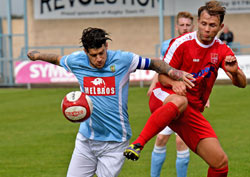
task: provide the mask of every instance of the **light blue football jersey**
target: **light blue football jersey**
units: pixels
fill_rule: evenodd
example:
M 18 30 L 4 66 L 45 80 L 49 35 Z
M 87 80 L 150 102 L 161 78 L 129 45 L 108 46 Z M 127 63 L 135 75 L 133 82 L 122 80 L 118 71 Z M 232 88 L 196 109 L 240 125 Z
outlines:
M 172 39 L 170 39 L 165 41 L 164 41 L 161 46 L 161 56 L 160 56 L 162 60 L 167 50 Z
M 81 91 L 90 96 L 94 106 L 92 114 L 90 118 L 80 124 L 79 132 L 87 138 L 102 141 L 111 141 L 122 142 L 130 139 L 132 135 L 127 109 L 128 96 L 129 80 L 129 75 L 137 69 L 145 69 L 149 67 L 151 60 L 147 58 L 143 58 L 135 54 L 118 50 L 117 51 L 107 50 L 107 59 L 104 67 L 100 69 L 94 68 L 90 66 L 88 57 L 83 50 L 62 57 L 59 64 L 68 71 L 73 73 L 76 77 L 80 85 Z

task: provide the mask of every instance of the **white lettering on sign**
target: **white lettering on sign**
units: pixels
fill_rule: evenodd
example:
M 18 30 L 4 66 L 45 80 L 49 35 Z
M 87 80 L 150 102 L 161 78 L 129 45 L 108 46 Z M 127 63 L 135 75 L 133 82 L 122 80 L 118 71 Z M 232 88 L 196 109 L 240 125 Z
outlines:
M 43 77 L 41 78 L 53 77 L 66 77 L 72 75 L 72 73 L 68 73 L 64 68 L 49 64 L 32 64 L 30 68 L 30 77 L 32 78 L 36 78 Z

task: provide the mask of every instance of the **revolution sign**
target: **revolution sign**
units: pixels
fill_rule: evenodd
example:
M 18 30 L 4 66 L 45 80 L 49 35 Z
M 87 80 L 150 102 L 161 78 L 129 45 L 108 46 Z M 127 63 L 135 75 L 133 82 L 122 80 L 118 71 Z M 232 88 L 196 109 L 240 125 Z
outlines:
M 129 17 L 134 17 L 159 16 L 159 4 L 160 0 L 34 0 L 34 13 L 35 19 L 62 19 L 85 18 L 106 18 Z M 175 16 L 178 12 L 183 11 L 188 11 L 193 14 L 197 16 L 198 8 L 204 5 L 209 0 L 175 0 L 162 0 L 163 2 L 164 16 Z M 250 13 L 250 0 L 224 0 L 220 1 L 227 10 L 227 14 Z
M 121 17 L 147 16 L 158 16 L 158 9 L 159 3 L 158 5 L 159 0 L 34 0 L 34 11 L 35 19 L 63 19 L 78 18 L 100 18 Z

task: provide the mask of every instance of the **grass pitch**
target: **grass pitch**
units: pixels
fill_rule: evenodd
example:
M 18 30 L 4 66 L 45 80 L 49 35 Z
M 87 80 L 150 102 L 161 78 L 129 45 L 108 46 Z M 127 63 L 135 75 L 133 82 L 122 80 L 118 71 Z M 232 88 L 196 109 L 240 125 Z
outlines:
M 79 124 L 69 122 L 63 116 L 60 109 L 61 101 L 65 94 L 73 90 L 78 90 L 78 88 L 54 89 L 33 89 L 29 90 L 23 89 L 0 89 L 0 152 L 0 177 L 59 177 L 66 176 L 67 169 L 74 146 L 75 137 L 78 130 Z M 204 115 L 209 120 L 217 134 L 222 146 L 229 157 L 229 177 L 243 177 L 250 176 L 250 137 L 250 127 L 249 129 L 250 121 L 250 88 L 241 89 L 231 86 L 215 86 L 210 99 L 211 108 L 205 110 Z M 145 124 L 150 114 L 148 106 L 147 88 L 143 88 L 131 87 L 129 94 L 129 108 L 130 120 L 133 133 L 132 141 L 137 137 Z M 150 176 L 150 159 L 155 139 L 152 139 L 145 147 L 141 154 L 141 158 L 136 162 L 126 160 L 125 164 L 119 176 L 122 177 L 145 177 Z M 167 157 L 160 176 L 176 177 L 175 166 L 176 151 L 175 148 L 175 137 L 173 134 L 167 146 Z M 207 164 L 192 152 L 188 172 L 188 177 L 197 177 L 206 176 L 207 168 Z

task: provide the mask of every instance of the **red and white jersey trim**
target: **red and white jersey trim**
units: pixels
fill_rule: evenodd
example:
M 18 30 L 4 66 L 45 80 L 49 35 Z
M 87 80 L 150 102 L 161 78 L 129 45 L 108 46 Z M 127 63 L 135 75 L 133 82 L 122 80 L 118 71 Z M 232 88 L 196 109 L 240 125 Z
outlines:
M 178 47 L 184 43 L 191 40 L 195 40 L 198 45 L 203 48 L 208 48 L 214 45 L 215 42 L 220 42 L 218 43 L 223 44 L 222 41 L 220 41 L 216 36 L 215 38 L 211 44 L 207 45 L 202 44 L 198 39 L 197 35 L 197 31 L 193 31 L 195 32 L 188 33 L 177 38 L 173 40 L 175 41 L 170 45 L 170 46 L 166 52 L 164 57 L 163 58 L 164 61 L 169 64 L 171 59 L 172 59 L 173 56 Z

